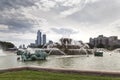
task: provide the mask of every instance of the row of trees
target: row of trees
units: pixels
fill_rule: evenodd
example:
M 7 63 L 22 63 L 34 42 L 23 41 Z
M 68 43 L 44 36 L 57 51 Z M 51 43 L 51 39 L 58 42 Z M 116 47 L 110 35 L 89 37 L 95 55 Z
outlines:
M 0 41 L 0 48 L 2 48 L 4 50 L 8 50 L 10 48 L 14 48 L 15 46 L 13 43 L 9 42 Z

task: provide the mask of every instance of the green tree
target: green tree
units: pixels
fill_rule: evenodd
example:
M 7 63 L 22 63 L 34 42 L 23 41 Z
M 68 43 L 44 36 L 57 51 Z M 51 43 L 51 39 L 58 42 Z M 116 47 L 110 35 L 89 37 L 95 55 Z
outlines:
M 101 43 L 102 44 L 98 44 L 97 47 L 98 48 L 105 48 L 105 46 Z
M 9 42 L 0 41 L 0 47 L 4 50 L 6 50 L 10 48 L 14 48 L 15 46 L 13 43 Z

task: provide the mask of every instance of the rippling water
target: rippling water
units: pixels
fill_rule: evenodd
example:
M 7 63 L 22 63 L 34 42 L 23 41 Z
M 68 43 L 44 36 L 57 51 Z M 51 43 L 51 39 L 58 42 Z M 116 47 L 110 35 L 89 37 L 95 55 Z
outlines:
M 119 71 L 120 73 L 120 53 L 116 52 L 112 53 L 114 52 L 104 52 L 104 53 L 103 57 L 96 57 L 93 55 L 89 55 L 89 57 L 88 57 L 85 55 L 66 55 L 58 56 L 60 55 L 56 56 L 54 55 L 48 56 L 47 60 L 43 61 L 29 61 L 27 62 L 17 61 L 17 57 L 19 56 L 17 56 L 13 53 L 5 53 L 8 55 L 4 56 L 0 56 L 0 69 L 7 68 L 22 66 L 37 66 L 49 68 L 61 68 L 70 69 L 85 70 L 93 70 L 102 71 L 100 70 L 105 71 Z

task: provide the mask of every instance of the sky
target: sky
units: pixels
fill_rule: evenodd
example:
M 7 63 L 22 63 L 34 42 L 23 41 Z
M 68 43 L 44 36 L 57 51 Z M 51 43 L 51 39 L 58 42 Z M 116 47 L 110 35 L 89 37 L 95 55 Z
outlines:
M 120 39 L 120 0 L 0 0 L 0 40 L 3 41 L 8 41 L 12 42 L 16 45 L 25 44 L 27 45 L 34 42 L 36 38 L 36 34 L 38 30 L 42 30 L 40 31 L 47 35 L 47 40 L 60 41 L 58 40 L 62 37 L 69 37 L 75 40 L 81 40 L 84 42 L 89 42 L 89 38 L 92 37 L 97 37 L 97 36 L 102 34 L 106 36 L 118 36 Z

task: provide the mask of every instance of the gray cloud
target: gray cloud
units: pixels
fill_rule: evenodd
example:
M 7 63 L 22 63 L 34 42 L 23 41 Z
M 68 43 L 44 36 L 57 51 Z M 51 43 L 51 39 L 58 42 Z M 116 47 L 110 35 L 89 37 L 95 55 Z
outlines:
M 80 11 L 70 16 L 69 19 L 75 20 L 77 23 L 78 21 L 84 23 L 82 22 L 86 23 L 99 24 L 103 24 L 110 23 L 120 18 L 119 13 L 120 15 L 120 4 L 119 6 L 120 2 L 120 1 L 116 0 L 99 0 L 98 2 L 90 3 L 89 3 Z
M 0 9 L 1 11 L 6 9 L 7 10 L 14 8 L 17 9 L 21 7 L 26 7 L 33 6 L 36 1 L 37 0 L 0 0 Z
M 79 33 L 78 32 L 74 30 L 69 28 L 70 29 L 66 28 L 51 28 L 52 31 L 58 34 L 66 35 L 64 34 L 68 35 L 73 34 Z
M 24 32 L 31 29 L 33 27 L 34 23 L 32 20 L 25 18 L 25 16 L 21 14 L 17 13 L 13 14 L 6 13 L 6 14 L 3 15 L 5 16 L 0 15 L 1 19 L 0 20 L 0 24 L 3 25 L 8 26 L 8 30 L 10 30 L 6 32 L 19 32 L 17 33 L 22 32 Z M 9 17 L 8 18 L 8 16 L 9 16 Z
M 39 1 L 37 0 L 0 0 L 0 25 L 8 26 L 8 30 L 7 31 L 1 30 L 0 31 L 5 32 L 14 32 L 18 33 L 23 32 L 21 33 L 28 31 L 32 31 L 32 29 L 35 24 L 34 23 L 36 22 L 31 19 L 26 17 L 23 13 L 25 13 L 20 9 L 26 9 L 35 5 L 36 1 Z

